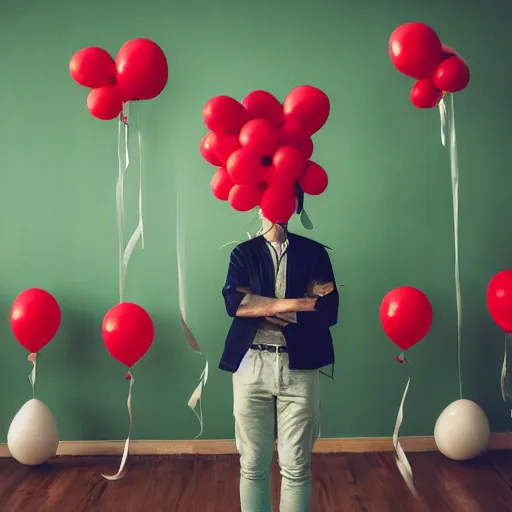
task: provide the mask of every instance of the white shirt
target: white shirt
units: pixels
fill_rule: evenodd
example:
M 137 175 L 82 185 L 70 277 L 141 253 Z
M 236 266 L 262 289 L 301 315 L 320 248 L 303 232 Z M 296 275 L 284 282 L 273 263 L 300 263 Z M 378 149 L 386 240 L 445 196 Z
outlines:
M 275 294 L 276 298 L 285 298 L 286 292 L 287 260 L 287 251 L 289 243 L 288 240 L 282 242 L 267 242 L 271 254 L 274 267 L 275 283 Z M 263 321 L 262 325 L 256 335 L 253 343 L 257 344 L 278 345 L 286 345 L 286 340 L 280 327 L 267 321 Z

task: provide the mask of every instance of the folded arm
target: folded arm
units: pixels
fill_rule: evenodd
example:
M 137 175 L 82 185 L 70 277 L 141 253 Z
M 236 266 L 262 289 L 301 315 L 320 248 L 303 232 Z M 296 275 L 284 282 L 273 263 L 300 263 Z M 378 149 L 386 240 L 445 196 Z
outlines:
M 240 286 L 237 290 L 245 295 L 237 309 L 235 316 L 244 317 L 275 317 L 282 318 L 286 323 L 293 319 L 287 315 L 301 311 L 314 311 L 317 298 L 283 299 L 264 297 L 250 293 L 250 290 Z

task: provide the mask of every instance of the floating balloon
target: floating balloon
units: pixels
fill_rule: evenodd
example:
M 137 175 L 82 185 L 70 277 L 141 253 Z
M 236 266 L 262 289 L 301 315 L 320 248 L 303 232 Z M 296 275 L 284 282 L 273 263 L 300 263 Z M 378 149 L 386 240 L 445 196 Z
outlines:
M 315 195 L 323 193 L 329 184 L 327 174 L 321 166 L 309 161 L 314 149 L 311 135 L 324 125 L 329 115 L 330 103 L 324 92 L 312 86 L 305 85 L 294 88 L 288 95 L 282 105 L 271 93 L 259 90 L 250 92 L 241 103 L 228 96 L 216 96 L 207 101 L 203 109 L 203 120 L 209 131 L 200 142 L 200 153 L 207 162 L 218 168 L 210 183 L 212 192 L 217 199 L 229 202 L 233 209 L 241 212 L 259 205 L 268 215 L 267 219 L 277 219 L 281 222 L 287 222 L 297 209 L 299 214 L 302 209 L 304 193 Z M 258 196 L 259 203 L 253 204 Z
M 92 89 L 87 100 L 89 112 L 98 119 L 105 120 L 110 120 L 120 115 L 123 102 L 153 99 L 162 92 L 168 82 L 168 67 L 165 55 L 161 48 L 154 42 L 147 39 L 134 39 L 124 44 L 119 51 L 114 61 L 108 52 L 101 48 L 93 47 L 81 49 L 72 56 L 69 65 L 70 74 L 75 81 L 81 85 Z
M 380 319 L 383 329 L 386 334 L 400 349 L 405 351 L 423 339 L 428 333 L 432 324 L 433 314 L 430 302 L 426 295 L 421 291 L 413 287 L 405 286 L 396 288 L 387 293 L 382 302 L 380 308 Z
M 269 174 L 268 184 L 272 187 L 293 187 L 294 184 L 303 174 L 306 162 L 301 153 L 298 149 L 292 146 L 281 146 L 274 154 L 272 160 L 272 169 Z
M 219 166 L 223 164 L 216 151 L 217 137 L 214 132 L 208 132 L 203 138 L 200 143 L 200 152 L 203 158 L 209 163 L 215 166 Z
M 396 69 L 407 76 L 417 79 L 422 79 L 431 78 L 435 69 L 442 59 L 443 51 L 441 42 L 435 31 L 427 25 L 417 22 L 410 22 L 401 25 L 392 32 L 389 42 L 389 54 L 392 62 Z
M 22 464 L 30 466 L 35 466 L 43 464 L 56 455 L 59 443 L 58 431 L 56 422 L 52 414 L 46 405 L 39 400 L 34 398 L 24 404 L 15 416 L 9 428 L 7 436 L 7 442 L 9 450 L 14 459 Z
M 116 69 L 115 62 L 107 51 L 98 47 L 88 47 L 77 51 L 72 57 L 69 64 L 69 68 L 71 76 L 79 85 L 90 88 L 97 88 L 115 85 L 116 81 Z
M 242 104 L 246 109 L 251 119 L 264 119 L 269 121 L 277 128 L 283 124 L 284 118 L 281 104 L 271 93 L 261 90 L 251 91 L 242 101 Z
M 260 207 L 264 218 L 273 223 L 286 223 L 295 212 L 296 204 L 296 196 L 293 188 L 276 188 L 268 187 L 263 193 L 260 203 Z
M 117 71 L 117 83 L 122 93 L 123 101 L 145 100 L 149 100 L 158 96 L 164 89 L 168 80 L 168 67 L 167 60 L 163 51 L 156 43 L 148 39 L 139 38 L 126 42 L 120 49 L 115 60 Z
M 228 96 L 217 96 L 208 100 L 203 109 L 203 119 L 205 124 L 211 131 L 238 134 L 241 128 L 249 118 L 247 110 L 236 100 Z
M 229 200 L 231 207 L 237 211 L 248 211 L 256 207 L 260 201 L 262 194 L 262 190 L 254 185 L 236 185 L 229 191 Z
M 501 329 L 507 333 L 512 333 L 512 270 L 505 270 L 496 274 L 491 280 L 488 285 L 486 299 L 489 312 L 492 318 L 498 325 Z
M 262 157 L 248 148 L 241 148 L 231 154 L 227 162 L 227 170 L 233 182 L 238 185 L 258 185 L 265 179 L 265 171 L 262 164 Z
M 20 293 L 13 303 L 10 313 L 10 323 L 13 334 L 17 341 L 26 349 L 32 353 L 36 353 L 52 340 L 59 328 L 61 320 L 61 311 L 59 305 L 53 296 L 48 292 L 44 290 L 36 288 L 31 288 Z
M 415 83 L 412 88 L 410 94 L 410 99 L 412 104 L 419 109 L 432 108 L 438 105 L 443 96 L 443 92 L 436 87 L 430 79 L 422 79 Z
M 466 63 L 459 56 L 451 56 L 444 59 L 437 67 L 433 76 L 433 82 L 438 89 L 450 93 L 456 93 L 466 88 L 470 81 L 470 70 Z
M 228 201 L 230 192 L 234 185 L 226 169 L 221 167 L 217 171 L 213 176 L 210 185 L 213 193 L 216 198 L 223 201 Z
M 312 195 L 320 195 L 325 191 L 328 185 L 328 176 L 325 170 L 319 165 L 314 162 L 308 161 L 303 174 L 299 181 L 300 186 L 305 193 Z
M 410 96 L 411 103 L 416 107 L 421 109 L 432 108 L 438 105 L 444 94 L 458 92 L 466 88 L 470 80 L 470 71 L 467 65 L 452 48 L 443 44 L 433 29 L 422 23 L 412 22 L 397 27 L 390 37 L 389 46 L 389 52 L 392 63 L 398 71 L 418 80 L 411 89 Z
M 110 86 L 108 87 L 103 87 L 91 90 L 87 98 L 87 103 L 88 109 L 92 116 L 101 120 L 111 120 L 119 116 L 122 110 L 123 103 L 121 94 L 119 90 L 116 86 Z
M 313 153 L 314 147 L 311 137 L 298 121 L 289 118 L 280 129 L 280 144 L 283 146 L 293 146 L 300 150 L 304 158 L 309 159 Z
M 472 459 L 482 454 L 487 450 L 490 438 L 490 427 L 485 412 L 474 402 L 463 398 L 452 403 L 446 407 L 437 420 L 434 431 L 434 436 L 437 447 L 441 453 L 452 460 L 461 461 Z
M 145 355 L 151 346 L 154 336 L 154 328 L 152 320 L 148 313 L 141 307 L 135 304 L 126 302 L 122 302 L 109 310 L 104 317 L 102 325 L 102 334 L 105 345 L 111 356 L 129 368 L 130 368 Z
M 302 85 L 293 89 L 284 100 L 283 105 L 283 109 L 285 120 L 291 119 L 299 122 L 310 135 L 318 131 L 327 121 L 330 111 L 330 104 L 328 96 L 318 88 L 308 85 Z
M 253 119 L 244 124 L 240 130 L 239 141 L 242 146 L 251 150 L 262 157 L 272 155 L 277 149 L 279 145 L 279 135 L 278 131 L 271 122 L 265 119 Z

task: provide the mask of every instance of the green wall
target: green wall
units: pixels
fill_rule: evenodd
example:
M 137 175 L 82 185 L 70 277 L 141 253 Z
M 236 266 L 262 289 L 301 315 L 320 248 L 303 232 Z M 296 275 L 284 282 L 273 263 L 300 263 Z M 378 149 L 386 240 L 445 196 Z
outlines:
M 136 438 L 186 439 L 198 433 L 196 418 L 186 405 L 203 363 L 186 345 L 179 324 L 175 237 L 176 183 L 186 232 L 186 261 L 189 322 L 213 367 L 204 405 L 207 438 L 233 438 L 230 375 L 216 370 L 228 324 L 220 294 L 230 249 L 217 250 L 226 241 L 243 239 L 250 216 L 236 213 L 212 197 L 208 184 L 213 170 L 199 155 L 198 143 L 205 132 L 200 110 L 207 99 L 222 93 L 241 98 L 252 89 L 265 88 L 281 98 L 295 85 L 309 82 L 327 91 L 333 104 L 329 123 L 316 137 L 315 159 L 328 169 L 332 184 L 324 196 L 306 200 L 315 227 L 313 237 L 332 246 L 335 270 L 344 287 L 339 325 L 334 330 L 337 358 L 336 381 L 323 380 L 323 436 L 390 436 L 407 369 L 393 361 L 397 351 L 380 330 L 378 310 L 381 298 L 390 288 L 409 283 L 427 292 L 435 309 L 435 322 L 428 338 L 409 352 L 414 374 L 402 433 L 412 435 L 431 434 L 437 416 L 447 404 L 458 398 L 451 192 L 447 151 L 440 146 L 438 111 L 417 111 L 407 101 L 411 81 L 394 70 L 387 55 L 388 36 L 397 25 L 414 19 L 430 24 L 469 61 L 474 76 L 469 88 L 456 96 L 460 170 L 460 247 L 464 315 L 463 368 L 465 395 L 483 405 L 496 431 L 508 429 L 509 410 L 501 402 L 499 383 L 503 337 L 489 318 L 485 304 L 486 283 L 495 272 L 511 265 L 510 194 L 512 183 L 509 114 L 512 108 L 510 59 L 512 3 L 496 0 L 474 7 L 462 0 L 448 2 L 316 0 L 207 1 L 121 0 L 79 2 L 26 0 L 1 7 L 0 225 L 2 244 L 0 272 L 0 441 L 4 441 L 11 418 L 30 395 L 26 356 L 9 331 L 8 312 L 12 300 L 24 288 L 36 286 L 50 290 L 60 302 L 64 317 L 58 337 L 40 354 L 37 393 L 56 415 L 63 440 L 124 438 L 127 430 L 125 370 L 108 356 L 100 336 L 101 317 L 117 300 L 117 248 L 115 209 L 115 185 L 117 170 L 116 123 L 91 119 L 85 107 L 86 90 L 75 84 L 68 75 L 68 59 L 79 48 L 96 44 L 114 53 L 126 40 L 142 36 L 156 40 L 165 50 L 170 64 L 170 84 L 160 98 L 142 105 L 145 194 L 146 249 L 133 254 L 127 281 L 127 300 L 138 302 L 152 314 L 156 325 L 155 345 L 135 370 L 134 409 Z M 128 201 L 135 213 L 136 178 L 127 179 Z

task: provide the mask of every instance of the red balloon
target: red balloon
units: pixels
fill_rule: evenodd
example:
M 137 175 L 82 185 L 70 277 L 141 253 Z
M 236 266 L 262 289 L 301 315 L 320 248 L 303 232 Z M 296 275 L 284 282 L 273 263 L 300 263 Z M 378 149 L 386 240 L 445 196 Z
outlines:
M 48 292 L 44 290 L 36 288 L 32 288 L 24 291 L 15 299 L 11 308 L 10 315 L 10 325 L 15 338 L 24 348 L 33 353 L 39 351 L 54 338 L 59 328 L 61 320 L 61 311 L 59 305 L 54 297 Z
M 102 327 L 102 334 L 105 345 L 111 356 L 123 364 L 130 368 L 146 354 L 152 344 L 154 336 L 154 328 L 152 320 L 148 313 L 141 307 L 135 304 L 126 302 L 123 302 L 111 308 L 106 314 L 103 320 Z
M 229 194 L 229 202 L 232 208 L 238 211 L 248 211 L 256 207 L 260 201 L 262 194 L 262 189 L 252 185 L 235 185 L 231 190 Z
M 214 136 L 214 146 L 216 154 L 221 161 L 221 165 L 225 165 L 230 155 L 240 148 L 239 138 L 235 135 L 222 133 L 215 133 Z
M 306 130 L 301 125 L 299 121 L 292 119 L 288 119 L 281 128 L 279 137 L 281 146 L 293 146 L 299 149 L 306 160 L 312 156 L 314 148 L 311 138 Z
M 294 187 L 283 187 L 279 188 L 273 187 L 269 187 L 264 191 L 259 204 L 262 211 L 263 217 L 273 223 L 284 223 L 288 222 L 295 212 L 296 206 L 296 197 Z
M 512 333 L 512 270 L 505 270 L 496 274 L 491 280 L 488 285 L 486 297 L 488 309 L 493 320 L 497 323 L 499 327 L 507 333 Z
M 470 70 L 466 63 L 459 56 L 452 56 L 443 60 L 436 69 L 433 76 L 433 82 L 438 89 L 451 93 L 456 93 L 466 88 L 470 80 Z
M 285 146 L 278 149 L 274 154 L 272 161 L 272 167 L 268 177 L 268 184 L 272 187 L 292 186 L 299 178 L 303 173 L 306 162 L 301 153 L 297 148 L 290 146 Z
M 225 168 L 221 167 L 216 172 L 213 176 L 210 183 L 211 189 L 214 196 L 218 199 L 224 201 L 228 201 L 230 192 L 234 186 L 234 184 Z
M 215 166 L 219 166 L 222 165 L 222 161 L 220 159 L 217 155 L 215 146 L 216 142 L 216 134 L 213 132 L 208 132 L 203 138 L 200 143 L 200 152 L 203 158 L 209 163 Z
M 121 90 L 124 101 L 149 100 L 158 96 L 164 89 L 168 80 L 168 67 L 167 60 L 163 51 L 156 43 L 148 39 L 138 38 L 127 42 L 122 46 L 117 55 L 115 61 L 117 69 L 117 83 Z
M 302 85 L 293 89 L 284 100 L 283 105 L 283 109 L 285 120 L 294 119 L 300 122 L 303 127 L 310 135 L 318 131 L 324 125 L 328 118 L 330 111 L 330 104 L 328 96 L 318 88 L 308 85 Z
M 454 49 L 447 45 L 443 44 L 442 43 L 442 48 L 443 54 L 442 58 L 445 59 L 452 56 L 458 56 L 457 52 Z
M 69 64 L 69 69 L 71 77 L 79 84 L 85 87 L 92 88 L 98 88 L 116 84 L 116 69 L 115 62 L 107 51 L 98 47 L 88 47 L 77 51 L 72 57 Z
M 265 169 L 262 164 L 260 156 L 247 148 L 241 148 L 231 154 L 227 161 L 227 170 L 234 183 L 238 185 L 258 185 L 264 180 L 265 174 Z
M 424 109 L 436 107 L 443 96 L 443 92 L 436 87 L 430 79 L 423 79 L 415 83 L 411 89 L 410 94 L 410 102 L 416 107 L 420 109 Z
M 320 195 L 325 191 L 328 185 L 328 176 L 325 170 L 319 165 L 312 161 L 308 161 L 303 175 L 299 180 L 299 184 L 304 192 L 310 195 Z
M 406 286 L 396 288 L 387 293 L 382 302 L 380 308 L 380 320 L 384 331 L 389 338 L 402 350 L 406 350 L 420 341 L 427 335 L 432 325 L 433 315 L 431 304 L 427 296 L 421 291 L 415 288 Z
M 91 90 L 87 98 L 87 106 L 91 115 L 96 118 L 102 120 L 111 120 L 119 116 L 122 110 L 122 97 L 119 90 L 115 85 L 110 87 L 103 87 Z
M 265 119 L 253 119 L 244 124 L 240 130 L 239 141 L 242 146 L 250 149 L 263 157 L 266 156 L 270 156 L 277 150 L 279 143 L 278 132 L 271 122 Z
M 243 105 L 233 98 L 228 96 L 217 96 L 208 100 L 203 109 L 202 114 L 205 125 L 212 131 L 221 133 L 222 132 L 233 134 L 238 134 L 241 128 L 249 118 L 248 112 Z
M 242 101 L 242 105 L 246 108 L 251 119 L 263 118 L 271 122 L 276 127 L 281 126 L 284 120 L 282 107 L 279 101 L 269 92 L 261 90 L 251 91 Z
M 435 31 L 425 24 L 416 22 L 410 22 L 399 26 L 392 32 L 389 42 L 389 54 L 392 62 L 397 70 L 406 75 L 416 79 L 423 79 L 431 77 L 435 69 L 442 59 L 443 55 L 442 45 Z

